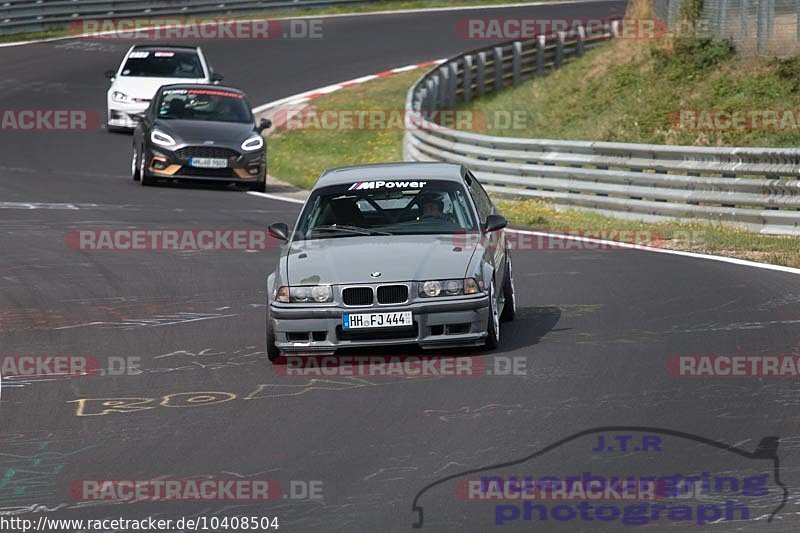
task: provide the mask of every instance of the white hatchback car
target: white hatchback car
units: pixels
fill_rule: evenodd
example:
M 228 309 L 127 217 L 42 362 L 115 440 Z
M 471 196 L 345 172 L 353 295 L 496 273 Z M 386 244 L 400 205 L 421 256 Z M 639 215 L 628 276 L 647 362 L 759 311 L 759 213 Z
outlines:
M 155 45 L 134 45 L 127 52 L 117 70 L 110 70 L 105 73 L 112 83 L 107 93 L 107 127 L 109 131 L 135 128 L 138 122 L 137 115 L 144 112 L 158 89 L 164 85 L 181 83 L 204 84 L 219 83 L 223 78 L 212 71 L 200 47 L 193 46 Z

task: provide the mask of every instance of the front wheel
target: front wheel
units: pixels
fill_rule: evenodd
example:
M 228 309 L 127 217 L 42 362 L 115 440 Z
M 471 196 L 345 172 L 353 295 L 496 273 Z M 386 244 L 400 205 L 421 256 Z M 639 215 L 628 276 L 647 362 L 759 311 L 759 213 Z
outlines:
M 509 322 L 514 320 L 516 312 L 516 300 L 511 259 L 510 253 L 506 258 L 507 263 L 506 276 L 504 280 L 503 290 L 504 302 L 503 310 L 500 316 L 501 321 Z
M 267 354 L 269 361 L 274 363 L 281 355 L 280 351 L 275 344 L 275 335 L 271 320 L 268 312 L 267 311 L 266 334 L 266 346 Z
M 494 280 L 491 281 L 489 293 L 489 313 L 487 329 L 487 335 L 484 346 L 490 350 L 494 349 L 498 346 L 500 339 L 500 319 L 498 305 L 495 294 L 495 287 Z
M 250 191 L 265 193 L 266 191 L 266 179 L 262 180 L 264 181 L 259 181 L 251 185 L 250 186 Z
M 133 151 L 131 163 L 131 173 L 133 181 L 138 181 L 140 178 L 139 161 L 138 152 L 134 147 Z
M 147 172 L 146 161 L 147 158 L 144 150 L 142 147 L 141 154 L 139 157 L 139 168 L 140 182 L 142 186 L 149 186 L 154 184 L 154 178 Z

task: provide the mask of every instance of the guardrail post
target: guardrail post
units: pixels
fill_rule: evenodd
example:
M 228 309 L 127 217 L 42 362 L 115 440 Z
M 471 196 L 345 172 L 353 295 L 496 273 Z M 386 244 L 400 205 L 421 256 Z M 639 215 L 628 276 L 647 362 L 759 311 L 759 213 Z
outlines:
M 741 39 L 746 42 L 748 38 L 748 29 L 749 7 L 749 0 L 742 0 L 740 11 L 740 27 Z M 800 37 L 800 26 L 798 26 L 798 34 Z M 798 7 L 800 7 L 800 0 L 798 0 Z M 800 11 L 797 16 L 800 17 Z
M 472 97 L 472 78 L 473 58 L 470 54 L 464 57 L 463 73 L 462 98 L 463 102 L 470 102 Z
M 480 52 L 477 54 L 476 67 L 476 90 L 478 95 L 483 95 L 485 91 L 485 74 L 486 56 L 485 52 Z
M 760 53 L 763 49 L 764 41 L 767 35 L 766 20 L 766 0 L 761 0 L 757 3 L 756 10 L 756 53 Z
M 458 66 L 456 61 L 448 64 L 449 65 L 448 102 L 449 105 L 444 107 L 447 109 L 454 108 L 456 104 L 457 100 L 458 72 L 457 70 Z
M 447 93 L 449 72 L 448 69 L 441 68 L 439 69 L 438 90 L 439 104 L 438 109 L 443 109 L 447 108 Z
M 775 0 L 767 0 L 768 4 L 767 19 L 767 27 L 768 35 L 771 40 L 774 34 L 775 12 Z
M 799 41 L 800 39 L 800 0 L 797 0 L 795 4 L 796 8 L 796 36 Z
M 563 61 L 564 49 L 564 41 L 565 37 L 564 32 L 557 32 L 556 53 L 554 63 L 554 69 L 557 69 L 561 67 Z
M 494 90 L 498 91 L 502 88 L 503 84 L 503 52 L 502 47 L 494 47 Z
M 513 55 L 512 64 L 513 74 L 512 81 L 513 85 L 518 85 L 520 82 L 521 70 L 522 48 L 522 43 L 519 41 L 515 41 L 513 44 Z
M 536 76 L 542 76 L 545 74 L 544 67 L 544 51 L 546 44 L 546 37 L 543 35 L 539 35 L 537 38 L 536 53 Z
M 432 111 L 435 106 L 435 97 L 437 93 L 437 88 L 432 78 L 426 81 L 426 96 L 424 100 L 422 109 L 426 111 Z
M 720 37 L 724 36 L 724 29 L 726 25 L 726 20 L 727 16 L 726 11 L 727 9 L 726 0 L 717 0 L 717 11 L 715 19 L 715 28 L 714 32 L 715 36 Z
M 584 55 L 585 51 L 585 28 L 582 26 L 578 26 L 577 33 L 578 31 L 577 38 L 577 43 L 576 54 L 580 57 Z

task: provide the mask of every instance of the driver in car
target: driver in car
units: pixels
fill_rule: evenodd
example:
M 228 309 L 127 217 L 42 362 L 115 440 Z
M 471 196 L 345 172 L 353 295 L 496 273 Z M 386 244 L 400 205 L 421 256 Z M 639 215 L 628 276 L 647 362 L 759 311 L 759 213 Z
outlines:
M 445 218 L 443 215 L 444 203 L 439 195 L 434 193 L 422 193 L 419 203 L 421 207 L 422 215 L 418 218 Z

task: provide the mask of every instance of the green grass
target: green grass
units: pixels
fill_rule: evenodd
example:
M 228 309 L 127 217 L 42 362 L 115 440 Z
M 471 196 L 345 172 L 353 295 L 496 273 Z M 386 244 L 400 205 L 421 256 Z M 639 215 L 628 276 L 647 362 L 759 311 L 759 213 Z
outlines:
M 606 43 L 545 77 L 526 82 L 516 87 L 482 97 L 461 109 L 473 109 L 492 117 L 498 111 L 516 110 L 525 118 L 511 127 L 492 127 L 491 121 L 477 131 L 504 136 L 689 145 L 792 147 L 800 146 L 800 123 L 781 131 L 761 127 L 693 130 L 677 127 L 679 110 L 714 110 L 732 112 L 749 112 L 755 110 L 800 110 L 800 57 L 783 59 L 738 57 L 726 42 L 687 38 L 658 42 L 622 41 Z
M 570 210 L 558 211 L 549 203 L 536 200 L 496 200 L 499 209 L 512 223 L 544 230 L 571 234 L 575 233 L 581 236 L 603 238 L 672 249 L 701 253 L 708 253 L 800 268 L 800 241 L 797 237 L 762 235 L 728 227 L 699 222 L 693 223 L 669 222 L 655 224 L 617 219 L 590 213 Z
M 280 130 L 269 137 L 269 152 L 270 174 L 303 188 L 310 188 L 325 169 L 341 166 L 402 160 L 402 130 L 393 128 L 381 129 L 364 129 L 350 128 L 332 129 L 310 128 Z M 392 113 L 402 113 L 406 93 L 411 84 L 423 73 L 417 70 L 343 90 L 315 100 L 312 105 L 320 117 L 325 112 L 342 112 L 359 110 Z M 310 119 L 305 123 L 314 125 Z
M 276 10 L 255 14 L 235 15 L 215 14 L 195 18 L 207 20 L 211 18 L 241 19 L 278 18 L 319 15 L 377 12 L 410 9 L 422 9 L 448 7 L 494 5 L 517 3 L 527 3 L 524 1 L 516 2 L 512 0 L 386 0 L 378 4 L 348 4 L 337 6 L 300 8 Z M 0 43 L 24 41 L 38 39 L 61 37 L 71 35 L 68 26 L 63 26 L 40 32 L 22 33 L 11 35 L 0 35 Z M 157 15 L 149 18 L 156 19 L 185 18 L 178 15 L 168 16 Z M 544 0 L 527 0 L 528 3 L 536 3 Z
M 652 224 L 623 220 L 577 211 L 557 211 L 553 205 L 543 201 L 513 201 L 496 198 L 501 211 L 513 224 L 534 227 L 538 229 L 571 233 L 576 232 L 586 236 L 610 237 L 614 240 L 630 240 L 621 231 L 638 231 L 645 239 L 638 244 L 652 244 L 668 248 L 699 252 L 705 252 L 800 268 L 800 240 L 795 237 L 767 236 L 704 223 L 676 223 Z M 277 132 L 269 137 L 270 174 L 306 189 L 310 188 L 324 169 L 339 166 L 401 160 L 402 131 L 396 129 L 376 130 L 343 130 L 296 129 Z M 412 83 L 421 75 L 421 71 L 412 71 L 336 92 L 313 101 L 317 112 L 347 110 L 401 110 L 406 92 Z

